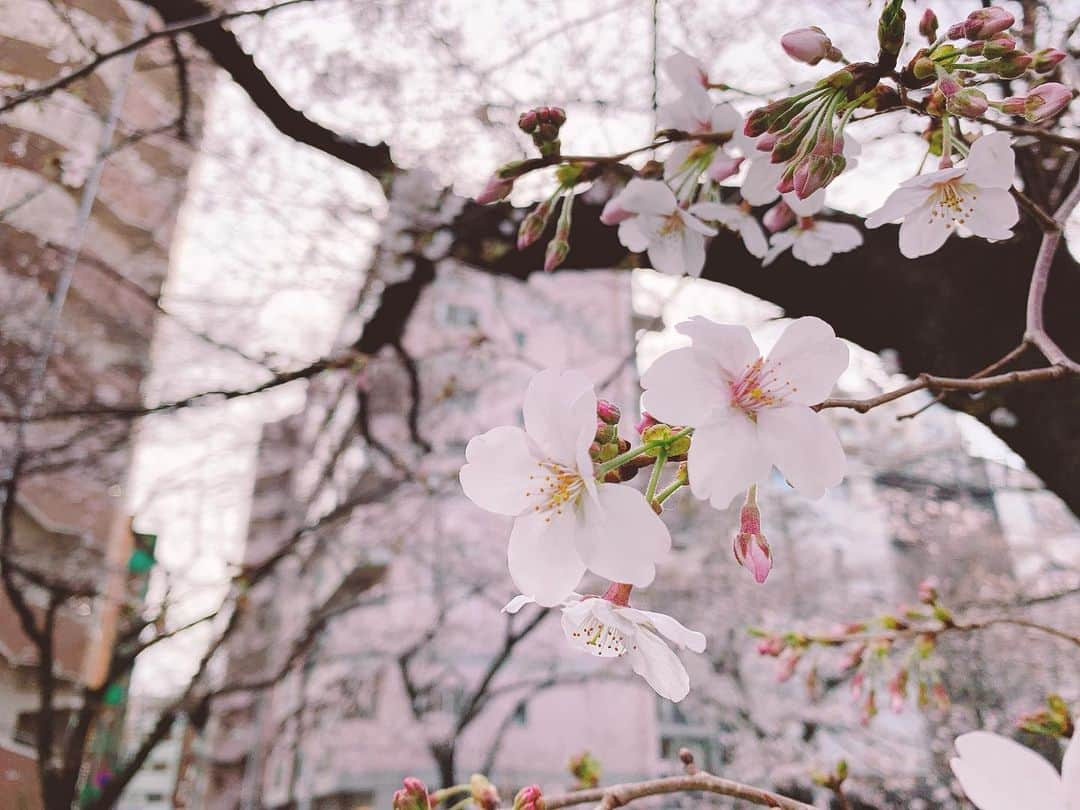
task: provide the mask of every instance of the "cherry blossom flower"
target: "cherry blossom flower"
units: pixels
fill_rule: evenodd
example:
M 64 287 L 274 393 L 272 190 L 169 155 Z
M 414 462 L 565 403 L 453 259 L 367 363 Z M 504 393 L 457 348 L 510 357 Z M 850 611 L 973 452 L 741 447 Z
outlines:
M 694 213 L 706 221 L 718 223 L 728 229 L 738 233 L 749 253 L 758 258 L 764 257 L 768 249 L 768 241 L 762 228 L 751 211 L 738 205 L 713 202 L 702 202 L 694 206 Z
M 558 604 L 576 586 L 587 568 L 606 578 L 637 585 L 648 585 L 655 576 L 655 562 L 670 549 L 668 530 L 637 489 L 623 484 L 597 483 L 588 450 L 596 430 L 596 397 L 588 378 L 579 371 L 545 370 L 534 376 L 527 389 L 523 406 L 524 429 L 514 426 L 497 427 L 470 440 L 460 478 L 465 495 L 487 511 L 515 517 L 508 548 L 510 574 L 518 588 L 544 606 Z
M 952 232 L 959 229 L 990 240 L 1007 239 L 1019 217 L 1018 207 L 1009 190 L 1013 180 L 1015 158 L 1008 133 L 996 132 L 980 137 L 972 146 L 964 166 L 947 168 L 914 177 L 904 182 L 886 200 L 883 206 L 867 217 L 866 226 L 871 229 L 901 218 L 899 248 L 904 257 L 915 258 L 932 253 L 940 248 Z
M 659 121 L 662 129 L 674 129 L 700 135 L 725 133 L 733 133 L 742 129 L 742 117 L 728 104 L 714 104 L 705 92 L 684 95 L 674 102 L 662 106 L 659 111 Z M 669 180 L 699 163 L 710 179 L 719 183 L 737 173 L 744 158 L 732 156 L 717 144 L 686 141 L 674 145 L 665 163 L 665 179 Z
M 1080 810 L 1080 733 L 1074 735 L 1064 755 L 1061 775 L 1057 773 L 1051 764 L 1033 751 L 1005 737 L 990 732 L 976 731 L 959 736 L 954 743 L 959 756 L 951 760 L 951 766 L 966 795 L 979 810 L 1017 810 L 1021 808 L 1044 808 L 1058 810 Z
M 741 130 L 736 133 L 735 140 L 741 150 L 747 156 L 748 164 L 747 172 L 740 186 L 740 192 L 743 198 L 753 206 L 767 205 L 782 195 L 778 187 L 783 177 L 787 163 L 772 163 L 770 151 L 776 136 L 768 134 L 755 138 L 747 137 Z M 861 152 L 861 144 L 853 137 L 844 132 L 843 156 L 846 162 L 846 170 L 853 170 L 858 164 L 858 157 Z M 824 188 L 814 193 L 823 195 Z M 807 200 L 815 199 L 813 194 Z
M 860 246 L 864 242 L 861 233 L 853 225 L 819 220 L 814 217 L 824 205 L 826 189 L 821 189 L 802 201 L 792 192 L 782 195 L 783 201 L 797 217 L 793 226 L 772 236 L 769 249 L 762 264 L 768 267 L 781 253 L 790 248 L 795 258 L 811 266 L 821 266 L 827 264 L 835 253 L 848 252 Z
M 620 242 L 632 252 L 647 252 L 652 267 L 662 272 L 678 275 L 699 275 L 705 261 L 705 237 L 715 235 L 716 230 L 702 222 L 696 215 L 696 205 L 684 210 L 669 187 L 661 181 L 635 178 L 605 206 L 600 219 L 607 224 L 618 224 Z
M 693 342 L 659 357 L 642 377 L 643 407 L 657 418 L 669 423 L 695 427 L 688 459 L 689 482 L 694 496 L 709 500 L 715 508 L 726 508 L 737 494 L 766 478 L 774 464 L 794 487 L 808 497 L 817 498 L 844 478 L 845 457 L 841 444 L 825 417 L 809 406 L 827 397 L 848 362 L 848 349 L 823 320 L 806 316 L 790 323 L 769 355 L 763 358 L 746 326 L 721 325 L 699 315 L 675 327 Z
M 679 658 L 661 636 L 680 649 L 701 653 L 706 649 L 706 638 L 702 633 L 688 629 L 675 619 L 665 614 L 641 610 L 625 605 L 619 605 L 605 598 L 574 594 L 562 604 L 562 627 L 568 641 L 583 652 L 602 658 L 626 658 L 635 673 L 641 676 L 662 697 L 677 703 L 688 695 L 690 684 L 689 675 Z M 504 611 L 514 613 L 535 600 L 525 596 L 517 596 L 504 607 Z

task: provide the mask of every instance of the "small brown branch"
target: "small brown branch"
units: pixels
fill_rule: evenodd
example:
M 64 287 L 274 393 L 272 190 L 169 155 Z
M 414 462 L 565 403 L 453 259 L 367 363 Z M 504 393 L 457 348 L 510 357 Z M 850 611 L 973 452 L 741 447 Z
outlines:
M 264 16 L 276 10 L 311 0 L 282 0 L 282 2 L 256 9 L 215 14 L 206 14 L 180 22 L 172 24 L 146 34 L 114 50 L 104 53 L 87 63 L 49 82 L 21 93 L 5 101 L 0 106 L 0 113 L 6 112 L 24 103 L 45 97 L 94 72 L 104 64 L 119 56 L 133 52 L 162 37 L 174 38 L 176 34 L 207 24 L 218 24 L 236 18 L 248 16 Z
M 1021 343 L 1000 358 L 971 376 L 971 379 L 981 379 L 1003 368 L 1026 352 L 1030 344 L 1025 341 Z M 910 419 L 922 413 L 934 405 L 943 401 L 945 397 L 945 392 L 937 394 L 932 400 L 914 411 L 899 415 L 898 420 Z
M 1080 139 L 1067 136 L 1040 128 L 1021 125 L 1000 121 L 987 117 L 973 119 L 998 129 L 1015 134 L 1034 137 L 1040 140 L 1061 145 L 1080 150 Z
M 950 622 L 935 622 L 929 625 L 914 625 L 900 629 L 877 632 L 819 634 L 803 634 L 802 638 L 811 643 L 834 647 L 849 643 L 868 642 L 893 642 L 921 636 L 936 636 L 948 633 L 977 631 L 1000 625 L 1016 626 L 1046 634 L 1080 647 L 1080 635 L 1076 635 L 1052 626 L 1044 625 L 1025 618 L 1006 616 L 996 616 L 992 618 Z
M 692 775 L 682 775 L 580 791 L 544 798 L 544 810 L 551 810 L 596 802 L 596 810 L 612 810 L 644 797 L 696 791 L 718 794 L 740 799 L 756 805 L 785 810 L 813 810 L 813 806 L 769 791 L 719 777 L 703 772 Z

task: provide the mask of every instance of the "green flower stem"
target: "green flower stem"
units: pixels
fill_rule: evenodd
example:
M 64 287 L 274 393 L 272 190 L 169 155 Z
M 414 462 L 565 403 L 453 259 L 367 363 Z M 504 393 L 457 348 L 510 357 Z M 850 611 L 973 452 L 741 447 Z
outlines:
M 688 482 L 684 481 L 679 477 L 674 481 L 658 493 L 651 499 L 653 504 L 661 504 L 682 487 L 687 485 Z
M 618 468 L 633 459 L 649 451 L 661 447 L 667 448 L 675 440 L 692 435 L 693 427 L 687 427 L 666 439 L 651 441 L 630 449 L 623 453 L 597 466 L 597 478 L 601 480 L 606 473 Z
M 430 799 L 433 806 L 457 794 L 464 793 L 470 793 L 469 799 L 471 799 L 471 787 L 467 784 L 459 784 L 435 791 L 430 794 Z
M 645 495 L 647 501 L 651 502 L 654 496 L 668 454 L 667 447 L 664 446 L 657 449 L 657 454 Z

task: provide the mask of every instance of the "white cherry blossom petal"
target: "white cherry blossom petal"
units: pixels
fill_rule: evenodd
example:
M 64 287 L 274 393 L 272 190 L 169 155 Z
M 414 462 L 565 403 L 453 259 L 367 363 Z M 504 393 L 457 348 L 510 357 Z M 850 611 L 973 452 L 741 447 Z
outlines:
M 792 254 L 794 258 L 812 267 L 820 267 L 828 263 L 833 254 L 832 248 L 828 239 L 815 228 L 800 230 L 792 244 Z
M 749 329 L 740 325 L 720 324 L 701 316 L 694 316 L 676 326 L 676 331 L 692 339 L 694 348 L 704 351 L 709 357 L 709 361 L 730 378 L 734 378 L 743 373 L 746 367 L 759 358 L 760 352 L 752 337 Z
M 682 227 L 680 231 L 651 239 L 648 248 L 648 255 L 650 263 L 655 270 L 673 275 L 699 275 L 705 260 L 705 250 L 704 235 Z
M 616 608 L 615 612 L 628 616 L 633 621 L 639 624 L 648 624 L 666 638 L 674 643 L 680 648 L 686 648 L 696 653 L 703 653 L 706 647 L 706 637 L 702 633 L 689 629 L 672 617 L 661 613 L 641 610 L 629 608 Z
M 824 416 L 803 405 L 795 404 L 761 410 L 758 414 L 758 434 L 760 443 L 770 459 L 795 489 L 808 498 L 817 499 L 824 495 L 825 491 L 842 481 L 846 465 L 846 458 L 841 444 L 835 432 Z
M 605 484 L 598 487 L 596 500 L 587 499 L 581 507 L 575 536 L 578 555 L 588 568 L 605 579 L 640 586 L 649 586 L 655 577 L 655 564 L 670 550 L 671 540 L 667 527 L 647 502 L 642 494 L 632 487 L 620 484 Z
M 727 418 L 696 428 L 688 457 L 688 469 L 691 491 L 696 497 L 709 500 L 715 508 L 726 509 L 734 498 L 752 484 L 765 480 L 772 465 L 759 438 L 757 426 L 742 413 L 732 410 Z
M 966 795 L 981 810 L 1019 810 L 1023 808 L 1065 808 L 1066 798 L 1060 777 L 1049 762 L 1031 750 L 1005 737 L 988 732 L 977 731 L 959 736 L 954 743 L 960 756 L 952 759 L 950 764 Z
M 634 213 L 643 214 L 665 215 L 677 209 L 677 201 L 674 194 L 666 184 L 658 180 L 647 180 L 634 177 L 617 197 L 621 207 Z
M 1011 146 L 1011 136 L 1006 132 L 1000 131 L 981 136 L 972 144 L 966 164 L 965 182 L 972 183 L 982 188 L 1008 189 L 1012 184 L 1015 171 L 1015 155 Z
M 620 243 L 629 250 L 637 253 L 644 252 L 649 247 L 649 236 L 642 227 L 639 217 L 634 216 L 619 223 L 617 233 Z
M 534 598 L 537 603 L 546 607 L 558 605 L 572 593 L 587 569 L 578 554 L 575 542 L 577 516 L 569 512 L 560 516 L 552 516 L 542 513 L 525 515 L 516 519 L 510 536 L 508 548 L 508 561 L 511 577 L 519 591 Z
M 857 248 L 863 244 L 863 238 L 858 228 L 848 223 L 821 221 L 815 224 L 815 230 L 829 242 L 832 253 L 839 253 L 848 252 Z
M 784 400 L 804 404 L 815 404 L 828 397 L 839 377 L 849 365 L 849 350 L 846 344 L 836 336 L 831 326 L 821 319 L 811 316 L 806 316 L 795 320 L 789 324 L 766 359 L 766 366 L 772 373 L 772 377 L 783 382 Z
M 1012 235 L 1011 228 L 1019 221 L 1019 212 L 1016 200 L 1008 190 L 999 188 L 983 188 L 972 202 L 971 210 L 963 223 L 974 235 L 991 240 L 999 240 L 1008 238 Z
M 501 426 L 474 437 L 467 444 L 465 453 L 467 462 L 461 469 L 459 477 L 465 495 L 483 509 L 501 515 L 517 516 L 529 508 L 530 476 L 538 470 L 538 461 L 533 453 L 526 432 L 515 426 Z
M 899 232 L 899 247 L 901 254 L 908 258 L 915 258 L 933 253 L 941 247 L 947 239 L 951 231 L 945 218 L 933 215 L 933 201 L 932 199 L 903 219 Z
M 662 697 L 675 702 L 683 700 L 689 693 L 689 675 L 678 657 L 658 636 L 647 630 L 643 629 L 636 634 L 636 649 L 632 649 L 629 654 L 629 659 L 635 673 L 643 677 L 650 686 Z
M 591 381 L 581 371 L 548 369 L 538 373 L 532 378 L 526 391 L 523 408 L 525 430 L 547 459 L 568 466 L 576 467 L 582 434 L 595 433 L 596 400 Z
M 696 348 L 684 347 L 665 353 L 654 362 L 641 378 L 641 384 L 645 390 L 642 397 L 643 408 L 658 419 L 676 425 L 696 425 L 705 421 L 715 408 L 717 396 L 722 396 L 724 383 L 714 371 L 710 369 L 705 354 Z
M 533 604 L 537 601 L 533 597 L 520 594 L 511 599 L 503 608 L 501 612 L 512 614 L 516 614 L 525 606 L 529 604 Z
M 906 187 L 902 186 L 891 193 L 886 199 L 882 206 L 868 215 L 864 223 L 868 229 L 873 229 L 907 216 L 926 203 L 930 196 L 930 190 L 921 186 L 913 187 Z
M 771 163 L 768 153 L 754 151 L 749 162 L 747 173 L 740 187 L 740 193 L 747 202 L 754 206 L 766 205 L 777 199 L 780 195 L 777 186 L 783 176 L 784 164 L 777 164 Z

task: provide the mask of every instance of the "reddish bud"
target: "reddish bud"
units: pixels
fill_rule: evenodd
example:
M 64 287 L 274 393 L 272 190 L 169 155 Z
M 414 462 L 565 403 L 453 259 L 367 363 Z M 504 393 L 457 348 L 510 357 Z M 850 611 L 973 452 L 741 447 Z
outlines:
M 1039 123 L 1054 117 L 1064 109 L 1070 102 L 1072 98 L 1072 92 L 1061 83 L 1052 82 L 1038 86 L 1028 94 L 1025 100 L 1023 115 L 1031 123 Z
M 474 774 L 470 777 L 469 785 L 473 801 L 481 810 L 497 810 L 500 801 L 498 793 L 494 785 L 484 776 L 480 774 Z
M 786 648 L 786 643 L 780 637 L 771 637 L 766 639 L 762 639 L 757 646 L 757 651 L 759 655 L 773 657 L 778 657 Z
M 483 190 L 475 198 L 477 203 L 483 205 L 489 204 L 503 199 L 511 193 L 514 183 L 514 179 L 505 179 L 501 178 L 497 175 L 493 175 L 487 182 Z
M 426 786 L 421 780 L 413 777 L 406 777 L 403 781 L 403 787 L 394 793 L 392 803 L 393 810 L 429 810 L 430 802 Z
M 517 242 L 517 249 L 522 250 L 534 243 L 543 233 L 546 228 L 554 209 L 550 199 L 541 203 L 525 217 L 519 228 Z
M 538 114 L 536 110 L 530 110 L 519 115 L 518 124 L 519 128 L 524 132 L 531 135 L 536 129 L 539 122 Z
M 609 444 L 613 442 L 617 439 L 617 429 L 615 425 L 598 420 L 595 437 L 595 441 L 600 444 Z
M 1037 51 L 1032 54 L 1032 69 L 1039 73 L 1049 73 L 1065 58 L 1066 54 L 1058 49 L 1048 48 Z
M 890 706 L 893 712 L 898 714 L 902 712 L 906 700 L 909 674 L 907 668 L 899 670 L 894 677 L 888 682 L 888 689 L 890 696 Z
M 963 23 L 963 36 L 972 40 L 987 39 L 1013 26 L 1015 19 L 1013 15 L 1003 8 L 993 6 L 971 12 Z
M 1000 58 L 996 59 L 991 63 L 992 71 L 1002 78 L 1017 78 L 1024 74 L 1030 66 L 1032 60 L 1030 55 L 1019 51 L 1013 51 Z
M 982 49 L 982 55 L 988 59 L 997 59 L 1016 50 L 1016 42 L 1012 37 L 1006 36 L 999 36 L 985 42 Z
M 815 26 L 793 30 L 781 36 L 781 45 L 787 55 L 796 60 L 814 66 L 824 59 L 839 61 L 842 57 L 840 53 L 832 44 L 830 38 L 819 28 Z
M 949 111 L 955 114 L 975 118 L 983 115 L 988 107 L 988 100 L 982 92 L 975 88 L 965 88 L 948 99 L 946 107 Z
M 966 36 L 965 31 L 965 22 L 960 22 L 952 25 L 947 29 L 946 37 L 950 40 L 955 40 L 963 38 Z
M 918 30 L 920 34 L 932 43 L 937 37 L 937 33 L 939 25 L 938 18 L 932 9 L 926 8 L 920 20 Z
M 639 435 L 643 435 L 648 429 L 660 423 L 652 415 L 647 412 L 643 412 L 640 421 L 636 424 L 635 428 Z
M 543 803 L 541 790 L 538 785 L 531 785 L 521 789 L 516 795 L 514 801 L 513 810 L 543 810 Z
M 740 529 L 733 542 L 733 552 L 738 563 L 751 572 L 756 582 L 760 584 L 765 582 L 772 566 L 771 548 L 761 530 L 760 521 L 760 512 L 757 506 L 755 489 L 751 487 L 740 513 Z
M 609 425 L 617 425 L 621 417 L 621 412 L 617 405 L 609 401 L 601 399 L 597 401 L 597 417 L 603 422 Z
M 544 271 L 551 273 L 564 262 L 569 252 L 570 246 L 568 242 L 562 239 L 555 238 L 549 242 L 545 252 Z

